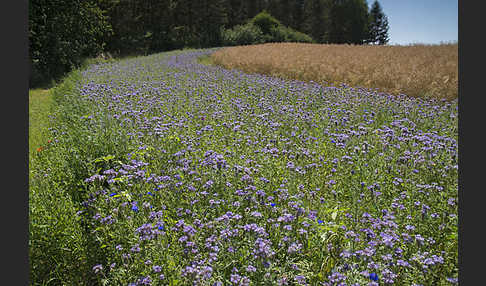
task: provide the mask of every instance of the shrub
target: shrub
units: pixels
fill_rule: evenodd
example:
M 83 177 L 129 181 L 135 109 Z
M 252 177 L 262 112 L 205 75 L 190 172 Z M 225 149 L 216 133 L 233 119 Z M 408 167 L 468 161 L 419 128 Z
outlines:
M 268 13 L 266 11 L 262 11 L 253 18 L 248 22 L 260 28 L 264 35 L 265 34 L 270 34 L 272 33 L 272 29 L 279 28 L 277 27 L 281 26 L 280 22 Z
M 288 34 L 285 28 L 286 27 L 280 26 L 276 27 L 275 27 L 270 30 L 270 34 L 265 35 L 266 37 L 266 42 L 287 42 L 288 40 Z
M 271 33 L 269 35 L 265 35 L 267 38 L 266 42 L 299 42 L 312 43 L 313 39 L 309 36 L 303 33 L 294 30 L 288 27 L 282 26 L 283 25 L 271 29 Z
M 262 12 L 257 15 L 245 25 L 237 25 L 231 29 L 222 30 L 222 35 L 223 45 L 228 46 L 246 45 L 273 42 L 301 42 L 312 43 L 313 39 L 309 36 L 305 34 L 284 26 L 269 14 L 265 12 Z
M 312 38 L 308 35 L 304 33 L 288 28 L 286 28 L 287 30 L 287 42 L 295 42 L 308 43 L 312 43 L 314 42 Z
M 231 29 L 223 30 L 222 35 L 223 45 L 229 46 L 244 45 L 263 43 L 264 41 L 262 32 L 260 28 L 250 23 L 243 25 L 238 25 Z

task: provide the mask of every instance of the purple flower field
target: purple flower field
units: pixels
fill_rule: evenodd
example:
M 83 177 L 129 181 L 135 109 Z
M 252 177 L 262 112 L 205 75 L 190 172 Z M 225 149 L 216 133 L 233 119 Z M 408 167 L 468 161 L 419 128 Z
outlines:
M 96 158 L 79 158 L 89 163 L 89 174 L 81 183 L 87 191 L 76 216 L 86 224 L 102 256 L 90 266 L 100 285 L 451 285 L 458 282 L 457 224 L 458 160 L 457 102 L 433 101 L 379 94 L 371 90 L 343 86 L 331 87 L 244 73 L 198 63 L 198 58 L 215 50 L 188 50 L 158 54 L 91 66 L 83 72 L 73 93 L 64 95 L 66 115 L 77 125 L 78 138 L 104 138 L 98 145 L 88 141 L 78 143 L 98 154 Z M 57 134 L 59 145 L 70 130 L 59 127 Z

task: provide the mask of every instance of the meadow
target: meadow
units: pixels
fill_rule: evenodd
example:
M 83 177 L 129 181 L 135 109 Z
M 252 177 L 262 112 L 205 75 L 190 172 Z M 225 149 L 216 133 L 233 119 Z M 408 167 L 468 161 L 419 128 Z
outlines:
M 379 91 L 398 95 L 403 94 L 414 97 L 452 100 L 458 97 L 458 44 L 426 45 L 420 44 L 401 46 L 387 46 L 292 43 L 267 43 L 269 44 L 232 47 L 227 47 L 212 54 L 211 59 L 217 64 L 229 69 L 239 69 L 246 72 L 270 75 L 290 79 L 295 79 L 308 82 L 313 81 L 324 85 L 339 86 L 343 84 L 354 87 L 375 88 Z
M 50 95 L 48 90 L 44 89 L 34 89 L 29 91 L 29 154 L 34 154 L 37 150 L 41 150 L 42 146 L 45 142 L 47 135 L 48 117 L 52 100 L 52 96 Z
M 458 274 L 457 226 L 458 158 L 458 101 L 391 95 L 371 89 L 343 86 L 326 86 L 316 83 L 242 72 L 200 62 L 218 49 L 176 51 L 97 64 L 72 72 L 63 83 L 52 90 L 54 108 L 49 126 L 50 146 L 32 155 L 29 203 L 29 259 L 32 285 L 456 285 Z

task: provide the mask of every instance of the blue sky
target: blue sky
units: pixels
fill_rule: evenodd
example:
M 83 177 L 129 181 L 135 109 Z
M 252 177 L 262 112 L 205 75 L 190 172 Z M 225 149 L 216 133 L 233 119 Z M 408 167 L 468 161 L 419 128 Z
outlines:
M 389 44 L 395 44 L 404 45 L 416 43 L 431 44 L 438 44 L 441 42 L 450 42 L 458 40 L 458 1 L 448 0 L 378 0 L 385 14 L 388 18 L 389 26 L 389 35 L 390 39 Z M 375 0 L 367 1 L 370 7 Z

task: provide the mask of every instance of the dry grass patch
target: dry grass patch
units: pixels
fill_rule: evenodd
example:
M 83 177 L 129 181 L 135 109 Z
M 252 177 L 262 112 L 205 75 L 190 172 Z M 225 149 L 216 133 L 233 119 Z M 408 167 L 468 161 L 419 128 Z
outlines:
M 394 94 L 400 93 L 415 97 L 427 97 L 451 100 L 457 98 L 458 76 L 458 44 L 424 45 L 394 46 L 379 46 L 295 43 L 269 43 L 265 44 L 224 48 L 212 54 L 212 59 L 214 63 L 230 69 L 236 68 L 249 73 L 261 73 L 270 75 L 307 81 L 314 81 L 323 84 L 337 86 L 341 84 L 364 87 Z

